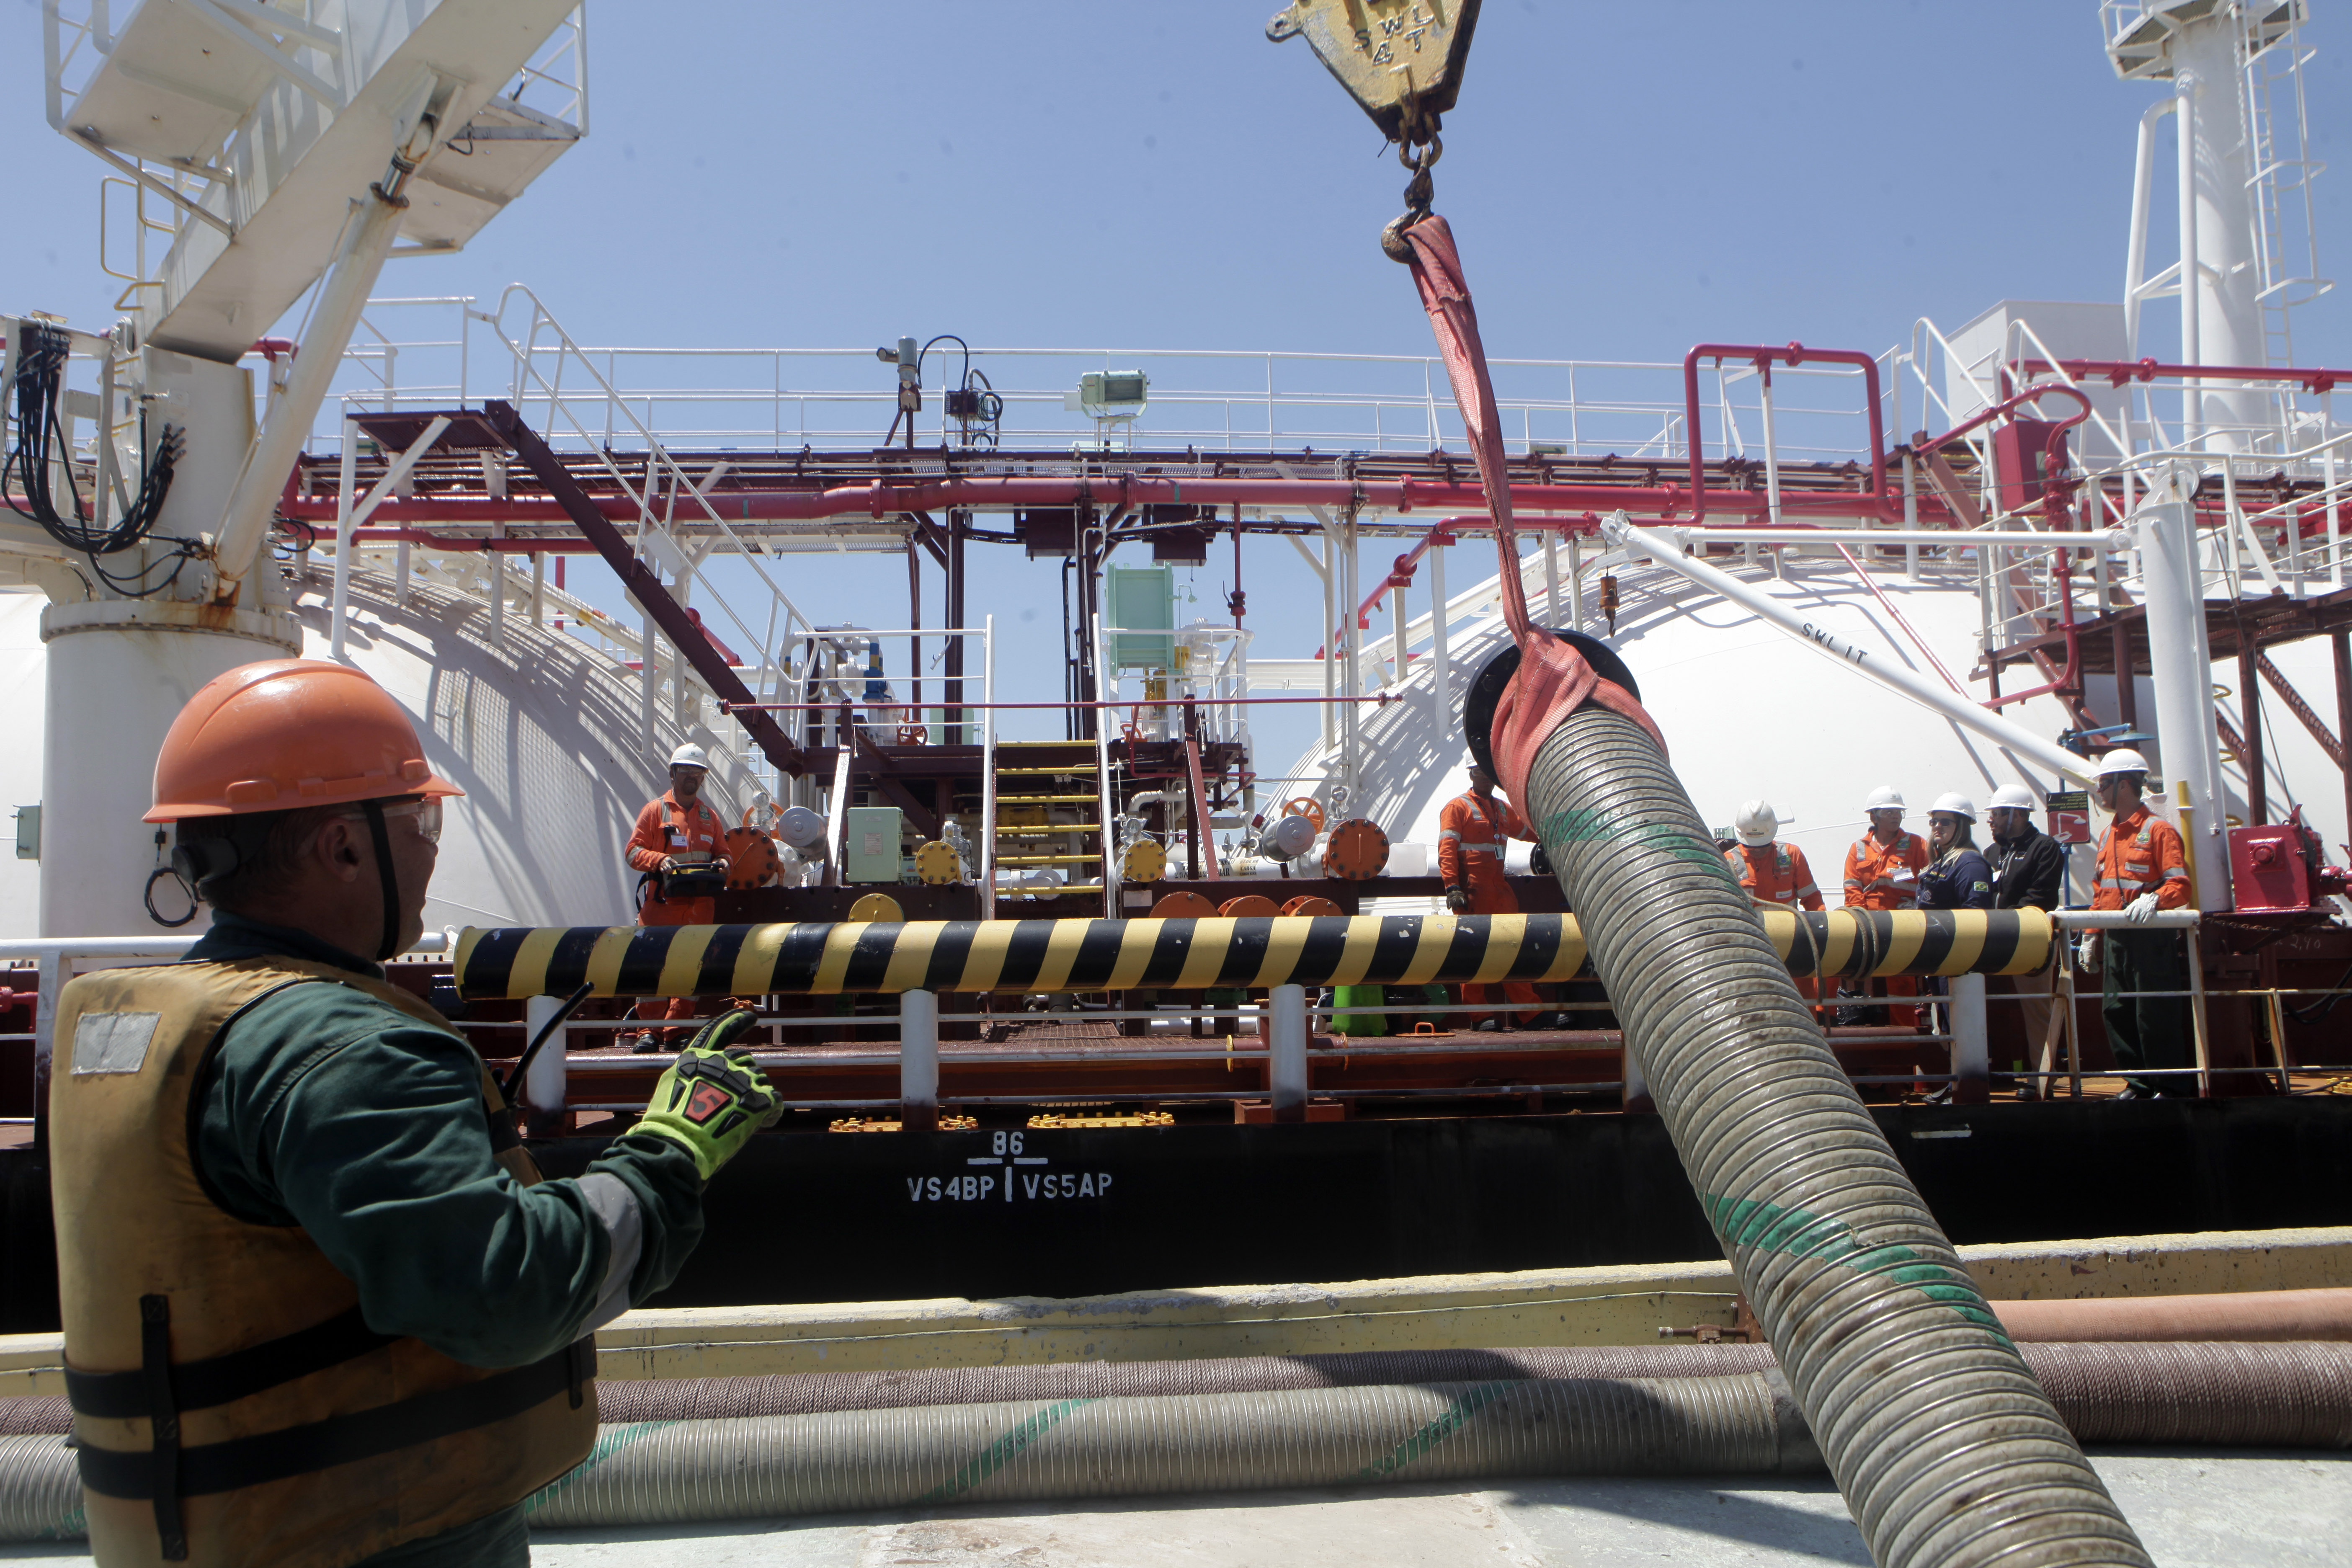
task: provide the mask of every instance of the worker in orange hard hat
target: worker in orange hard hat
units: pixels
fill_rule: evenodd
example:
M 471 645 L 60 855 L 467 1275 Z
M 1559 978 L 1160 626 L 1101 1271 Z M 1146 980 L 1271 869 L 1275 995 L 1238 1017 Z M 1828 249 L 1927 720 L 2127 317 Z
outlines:
M 1534 841 L 1535 836 L 1518 812 L 1494 795 L 1496 781 L 1491 772 L 1474 762 L 1467 772 L 1471 788 L 1443 806 L 1439 820 L 1439 868 L 1447 910 L 1456 915 L 1518 913 L 1520 905 L 1507 879 L 1503 858 L 1505 839 Z M 1513 1020 L 1523 1028 L 1538 1021 L 1541 999 L 1532 984 L 1507 982 L 1503 988 L 1509 1002 L 1521 1005 Z M 1491 986 L 1467 982 L 1460 989 L 1463 1002 L 1478 1005 L 1490 999 Z M 1500 1018 L 1473 1015 L 1475 1029 L 1501 1028 Z
M 735 1014 L 655 1089 L 655 1109 L 575 1178 L 541 1181 L 488 1068 L 462 1036 L 378 966 L 417 941 L 446 801 L 462 792 L 432 771 L 409 718 L 373 679 L 336 663 L 279 658 L 229 670 L 194 693 L 162 744 L 148 820 L 177 825 L 173 863 L 215 910 L 212 926 L 179 963 L 102 971 L 73 980 L 59 995 L 48 1133 L 65 1346 L 89 1537 L 99 1564 L 271 1563 L 299 1567 L 526 1561 L 522 1500 L 584 1458 L 595 1439 L 593 1330 L 670 1281 L 700 1235 L 702 1184 L 778 1109 L 757 1072 L 719 1048 L 752 1019 Z
M 645 926 L 707 925 L 716 922 L 716 892 L 724 886 L 730 865 L 724 820 L 701 795 L 710 765 L 704 747 L 689 742 L 677 747 L 668 762 L 669 789 L 641 808 L 626 848 L 627 864 L 638 873 L 638 924 Z M 629 1044 L 638 1055 L 674 1045 L 686 1036 L 683 1028 L 639 1031 Z M 667 1020 L 692 1019 L 702 1005 L 696 997 L 670 997 L 662 1015 Z

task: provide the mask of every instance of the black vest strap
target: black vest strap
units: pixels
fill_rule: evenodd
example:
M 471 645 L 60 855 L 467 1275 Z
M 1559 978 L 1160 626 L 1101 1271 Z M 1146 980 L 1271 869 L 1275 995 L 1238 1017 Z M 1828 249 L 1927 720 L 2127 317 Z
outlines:
M 188 1556 L 188 1544 L 180 1508 L 181 1490 L 178 1467 L 181 1451 L 179 1425 L 171 1365 L 168 1297 L 160 1293 L 141 1296 L 142 1368 L 137 1375 L 144 1388 L 152 1431 L 152 1447 L 146 1455 L 127 1455 L 134 1468 L 144 1468 L 159 1536 L 160 1554 L 164 1561 L 184 1561 Z
M 336 1316 L 284 1336 L 215 1357 L 170 1366 L 170 1392 L 178 1411 L 209 1408 L 244 1398 L 377 1350 L 398 1338 L 369 1330 L 357 1305 Z M 68 1398 L 76 1413 L 95 1417 L 132 1418 L 152 1415 L 151 1370 L 143 1366 L 139 1372 L 89 1373 L 68 1368 L 65 1373 Z
M 307 1425 L 177 1450 L 178 1496 L 209 1495 L 253 1487 L 379 1456 L 504 1420 L 581 1385 L 583 1362 L 593 1371 L 593 1339 L 584 1339 L 537 1362 L 475 1382 Z M 76 1447 L 83 1485 L 98 1494 L 130 1501 L 154 1497 L 155 1455 L 97 1447 L 84 1441 Z

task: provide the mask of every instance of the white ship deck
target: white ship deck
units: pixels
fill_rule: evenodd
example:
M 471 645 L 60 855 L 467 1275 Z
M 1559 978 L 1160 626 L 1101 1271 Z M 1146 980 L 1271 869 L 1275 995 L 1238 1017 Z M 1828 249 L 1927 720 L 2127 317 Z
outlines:
M 1836 1488 L 1826 1479 L 1534 1479 L 1471 1491 L 1434 1486 L 1206 1495 L 1085 1505 L 1042 1504 L 783 1521 L 535 1533 L 532 1562 L 546 1568 L 1549 1568 L 1672 1563 L 1678 1568 L 1782 1568 L 1871 1561 Z M 2236 1449 L 2092 1450 L 2092 1460 L 2157 1560 L 2173 1568 L 2318 1568 L 2352 1563 L 2352 1456 Z

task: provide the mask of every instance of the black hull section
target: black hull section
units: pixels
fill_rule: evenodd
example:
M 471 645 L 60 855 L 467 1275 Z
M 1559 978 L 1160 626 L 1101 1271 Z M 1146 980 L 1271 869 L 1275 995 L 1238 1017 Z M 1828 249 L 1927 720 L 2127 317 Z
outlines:
M 937 1298 L 1066 1297 L 1160 1288 L 1277 1283 L 1709 1258 L 1716 1247 L 1659 1120 L 1612 1114 L 1376 1121 L 1276 1126 L 787 1136 L 758 1139 L 710 1188 L 706 1240 L 660 1306 L 707 1306 Z M 2352 1224 L 2352 1098 L 2252 1099 L 1874 1110 L 1950 1238 L 1966 1244 Z M 6 1268 L 0 1271 L 0 1331 L 34 1331 L 58 1324 L 46 1173 L 27 1151 L 6 1151 Z M 570 1139 L 531 1145 L 551 1176 L 578 1173 L 605 1141 Z

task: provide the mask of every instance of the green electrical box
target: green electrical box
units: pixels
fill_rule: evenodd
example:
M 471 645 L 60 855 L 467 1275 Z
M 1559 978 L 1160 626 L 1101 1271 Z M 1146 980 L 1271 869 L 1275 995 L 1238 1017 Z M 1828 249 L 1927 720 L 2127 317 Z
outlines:
M 1386 987 L 1381 985 L 1343 985 L 1334 987 L 1334 1004 L 1339 1010 L 1332 1016 L 1331 1033 L 1354 1037 L 1379 1037 L 1390 1033 L 1388 1015 L 1373 1012 L 1357 1013 L 1345 1010 L 1353 1007 L 1377 1007 L 1387 1004 Z
M 1108 660 L 1112 670 L 1139 668 L 1169 671 L 1174 664 L 1175 584 L 1172 566 L 1108 567 L 1105 584 L 1105 621 Z
M 903 817 L 900 808 L 868 806 L 846 808 L 843 879 L 846 883 L 898 883 L 901 875 Z

